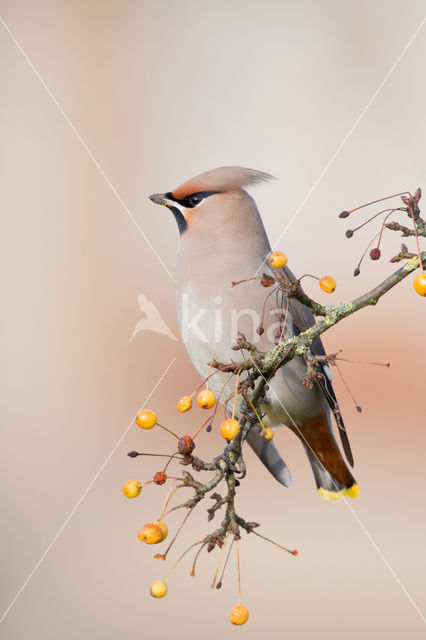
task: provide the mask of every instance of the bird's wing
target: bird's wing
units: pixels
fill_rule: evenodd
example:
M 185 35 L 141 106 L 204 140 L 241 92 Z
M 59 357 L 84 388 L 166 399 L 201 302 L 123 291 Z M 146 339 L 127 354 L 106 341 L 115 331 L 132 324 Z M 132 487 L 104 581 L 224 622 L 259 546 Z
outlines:
M 289 487 L 291 483 L 291 475 L 275 444 L 271 441 L 267 441 L 263 438 L 261 436 L 258 431 L 253 428 L 251 428 L 246 438 L 246 440 L 261 461 L 275 478 L 278 481 L 285 486 Z
M 353 457 L 346 429 L 341 414 L 337 399 L 333 389 L 330 368 L 326 365 L 319 365 L 319 375 L 317 382 L 326 398 L 335 419 L 338 429 L 343 449 L 349 463 L 353 468 L 354 462 Z M 294 298 L 289 298 L 289 309 L 293 324 L 293 329 L 295 335 L 307 329 L 315 324 L 315 319 L 311 309 L 304 305 Z M 318 336 L 309 347 L 313 355 L 326 355 L 321 339 Z M 285 266 L 284 272 L 293 283 L 296 279 L 292 272 Z

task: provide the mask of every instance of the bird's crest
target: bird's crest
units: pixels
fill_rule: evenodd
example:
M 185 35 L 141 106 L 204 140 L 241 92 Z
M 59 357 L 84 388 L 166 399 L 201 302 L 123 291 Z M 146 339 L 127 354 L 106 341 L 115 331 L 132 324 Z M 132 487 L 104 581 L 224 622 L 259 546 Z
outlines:
M 177 200 L 181 200 L 194 193 L 205 191 L 215 191 L 224 192 L 235 189 L 241 189 L 274 179 L 272 175 L 252 169 L 236 166 L 225 166 L 209 170 L 200 174 L 189 180 L 175 189 L 172 194 Z

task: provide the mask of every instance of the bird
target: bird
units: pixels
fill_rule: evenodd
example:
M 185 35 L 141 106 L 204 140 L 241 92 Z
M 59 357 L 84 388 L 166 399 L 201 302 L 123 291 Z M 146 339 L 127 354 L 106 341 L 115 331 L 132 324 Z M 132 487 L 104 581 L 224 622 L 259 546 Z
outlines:
M 151 195 L 150 200 L 169 209 L 175 218 L 179 233 L 174 272 L 174 303 L 179 330 L 190 358 L 203 380 L 209 375 L 209 363 L 214 359 L 220 362 L 231 362 L 236 357 L 233 347 L 238 331 L 260 350 L 267 351 L 274 346 L 278 325 L 283 340 L 293 337 L 316 323 L 310 308 L 281 291 L 279 301 L 276 294 L 266 298 L 265 290 L 253 276 L 260 273 L 273 274 L 268 261 L 271 248 L 257 205 L 247 189 L 273 179 L 270 174 L 240 166 L 224 166 L 203 172 L 170 191 Z M 358 498 L 359 487 L 349 467 L 353 467 L 353 456 L 332 383 L 329 365 L 323 365 L 310 391 L 303 383 L 307 369 L 306 360 L 300 355 L 277 370 L 259 404 L 264 426 L 273 428 L 283 426 L 288 428 L 299 438 L 306 452 L 320 497 L 334 502 L 345 496 Z M 275 479 L 286 487 L 290 486 L 291 474 L 275 443 L 262 438 L 258 430 L 251 428 L 247 437 L 248 443 Z M 230 381 L 228 373 L 216 372 L 209 380 L 209 388 L 226 399 L 235 392 L 235 379 Z M 312 355 L 325 355 L 321 341 L 318 337 L 310 347 Z M 331 417 L 333 414 L 347 463 L 342 455 L 334 435 Z M 282 271 L 294 283 L 295 277 L 286 265 Z M 239 286 L 232 287 L 232 281 L 249 280 Z M 262 315 L 264 332 L 258 331 Z M 237 416 L 242 409 L 238 403 Z

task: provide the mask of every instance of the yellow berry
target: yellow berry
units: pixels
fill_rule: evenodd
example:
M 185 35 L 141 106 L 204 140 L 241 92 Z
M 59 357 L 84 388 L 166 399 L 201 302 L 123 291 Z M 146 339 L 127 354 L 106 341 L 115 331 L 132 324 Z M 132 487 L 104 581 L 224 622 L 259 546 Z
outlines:
M 263 434 L 263 438 L 268 441 L 273 439 L 274 435 L 274 433 L 272 429 L 268 427 L 264 429 Z
M 138 538 L 142 541 L 148 544 L 156 544 L 161 542 L 165 539 L 164 530 L 160 525 L 159 521 L 152 521 L 145 525 L 139 530 L 138 534 Z
M 231 623 L 237 625 L 241 625 L 248 621 L 249 614 L 248 609 L 242 605 L 237 605 L 231 610 L 230 619 Z
M 143 429 L 150 429 L 154 427 L 157 422 L 157 415 L 153 411 L 149 410 L 143 410 L 138 413 L 136 420 L 136 424 Z
M 269 257 L 269 261 L 271 266 L 276 269 L 284 267 L 287 263 L 287 259 L 286 255 L 279 251 L 277 251 L 272 253 Z
M 141 483 L 137 480 L 130 480 L 124 485 L 122 490 L 124 494 L 127 498 L 134 498 L 138 496 L 141 492 L 142 491 L 142 487 Z
M 426 274 L 425 272 L 421 272 L 414 278 L 413 283 L 414 288 L 417 293 L 422 296 L 426 296 Z
M 197 401 L 200 407 L 204 409 L 210 409 L 215 405 L 216 401 L 216 396 L 211 390 L 205 389 L 198 394 Z
M 159 526 L 163 536 L 162 540 L 166 539 L 166 538 L 168 534 L 168 529 L 167 525 L 163 522 L 162 521 L 158 521 L 158 526 Z
M 336 286 L 336 282 L 334 278 L 330 276 L 323 276 L 319 281 L 319 285 L 322 290 L 328 293 L 332 293 L 335 290 Z
M 188 396 L 183 396 L 179 401 L 177 407 L 178 411 L 183 413 L 191 409 L 192 407 L 192 398 Z
M 150 592 L 153 597 L 160 598 L 164 597 L 167 593 L 168 592 L 168 588 L 166 582 L 162 581 L 156 581 L 152 583 L 150 588 Z
M 230 440 L 234 439 L 238 434 L 240 430 L 240 426 L 237 420 L 231 418 L 223 421 L 220 428 L 220 431 L 223 438 Z

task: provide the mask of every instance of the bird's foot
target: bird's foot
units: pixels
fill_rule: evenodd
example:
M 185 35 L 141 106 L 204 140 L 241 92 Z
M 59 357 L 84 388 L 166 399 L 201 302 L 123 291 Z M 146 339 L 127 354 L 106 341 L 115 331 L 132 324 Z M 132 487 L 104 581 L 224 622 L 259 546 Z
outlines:
M 258 417 L 256 414 L 245 399 L 243 399 L 241 403 L 241 409 L 240 407 L 241 412 L 247 420 L 249 422 L 252 424 L 258 423 L 259 422 Z M 258 413 L 262 420 L 265 414 L 259 414 L 259 412 Z

